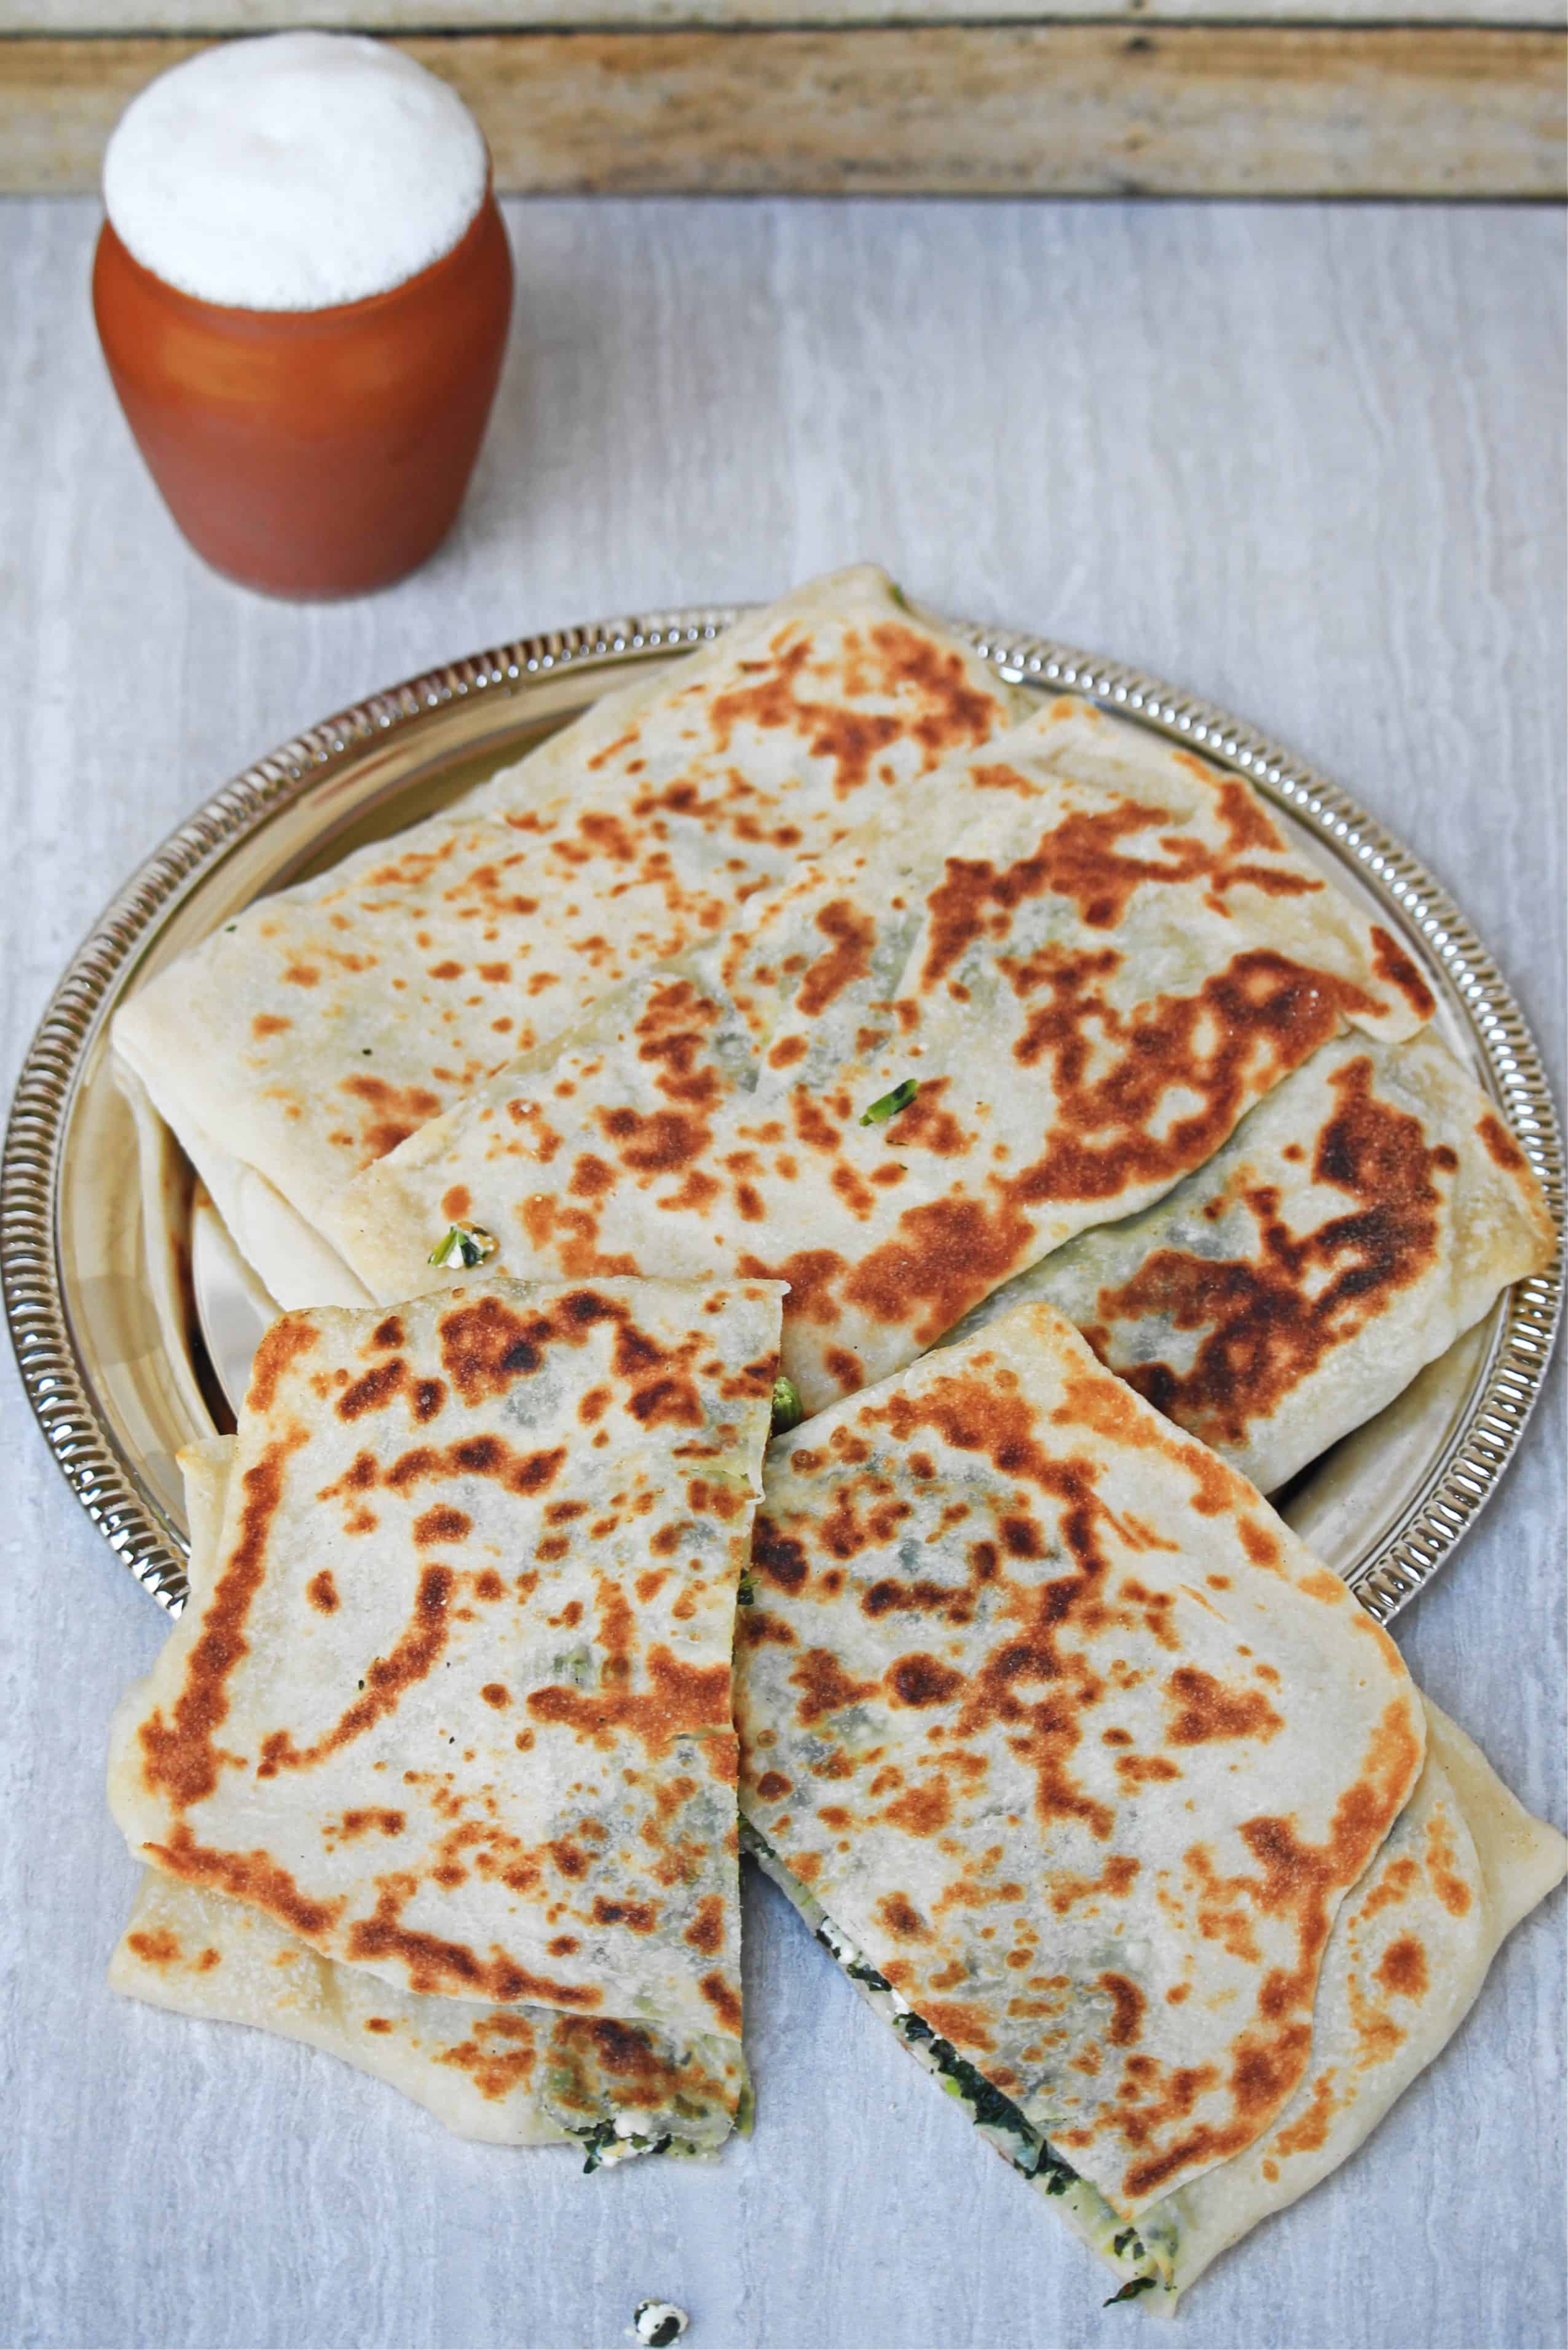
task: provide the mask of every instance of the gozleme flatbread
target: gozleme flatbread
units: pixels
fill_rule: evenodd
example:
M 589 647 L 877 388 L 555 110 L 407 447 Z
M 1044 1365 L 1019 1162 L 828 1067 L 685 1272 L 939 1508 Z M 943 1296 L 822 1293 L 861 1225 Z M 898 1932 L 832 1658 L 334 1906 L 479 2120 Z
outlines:
M 1346 1025 L 1391 1038 L 1410 1034 L 1430 1015 L 1431 997 L 1399 947 L 1292 853 L 1249 787 L 1179 754 L 1160 759 L 1133 798 L 1103 781 L 1065 778 L 1050 764 L 1061 739 L 1118 742 L 1130 729 L 1068 702 L 917 784 L 819 874 L 779 892 L 752 920 L 611 996 L 544 1053 L 523 1057 L 362 1176 L 345 1192 L 338 1236 L 358 1274 L 379 1296 L 400 1296 L 444 1277 L 427 1262 L 450 1218 L 476 1220 L 518 1274 L 764 1272 L 788 1281 L 784 1362 L 809 1410 L 907 1362 L 1002 1281 L 1080 1231 L 1145 1205 L 1215 1152 L 1250 1106 Z
M 1254 1109 L 1211 1159 L 1142 1214 L 1085 1232 L 985 1299 L 952 1334 L 961 1339 L 1026 1299 L 1041 1299 L 1069 1316 L 1106 1364 L 1264 1491 L 1270 1491 L 1386 1404 L 1490 1307 L 1502 1287 L 1551 1263 L 1556 1236 L 1539 1183 L 1491 1102 L 1429 1030 L 1397 1045 L 1351 1036 L 1328 1043 Z
M 744 1812 L 760 1837 L 893 1991 L 1127 2223 L 1251 2146 L 1273 2124 L 1307 2072 L 1319 1969 L 1336 1913 L 1409 1796 L 1424 1758 L 1420 1703 L 1394 1645 L 1242 1481 L 1102 1368 L 1064 1319 L 1033 1305 L 774 1441 L 756 1531 L 737 1683 Z
M 1529 1815 L 1497 1777 L 1473 1742 L 1427 1700 L 1428 1756 L 1421 1780 L 1375 1863 L 1341 1910 L 1322 1971 L 1310 2070 L 1269 2137 L 1175 2198 L 1167 2217 L 1174 2241 L 1173 2282 L 1180 2291 L 1253 2224 L 1303 2194 L 1349 2157 L 1412 2081 L 1439 2053 L 1473 2003 L 1498 1948 L 1514 1926 L 1563 1878 L 1568 1849 L 1558 1831 Z M 1462 2164 L 1451 2173 L 1454 2208 L 1462 2209 Z
M 743 1838 L 872 2008 L 969 2111 L 981 2136 L 1012 2163 L 1122 2281 L 1116 2299 L 1149 2296 L 1147 2305 L 1167 2314 L 1214 2259 L 1259 2222 L 1316 2186 L 1362 2143 L 1411 2082 L 1439 2053 L 1470 2008 L 1501 1941 L 1564 1877 L 1568 1848 L 1559 1832 L 1525 1813 L 1464 1733 L 1424 1699 L 1428 1752 L 1417 1784 L 1375 1859 L 1338 1911 L 1320 1967 L 1310 2066 L 1274 2124 L 1247 2148 L 1127 2222 L 1058 2156 L 1016 2108 L 920 2018 L 828 1917 L 820 1904 L 742 1823 Z
M 1016 697 L 960 639 L 911 610 L 884 573 L 867 566 L 802 588 L 661 674 L 607 697 L 577 723 L 445 814 L 355 853 L 327 874 L 260 900 L 133 995 L 116 1016 L 113 1043 L 200 1170 L 240 1248 L 285 1305 L 365 1302 L 334 1251 L 331 1204 L 341 1184 L 514 1054 L 547 1039 L 591 1000 L 638 969 L 725 926 L 745 897 L 825 852 L 889 791 L 1011 723 Z
M 779 1297 L 766 1284 L 708 1287 L 612 1282 L 550 1286 L 486 1283 L 387 1312 L 287 1315 L 263 1339 L 240 1427 L 214 1575 L 116 1719 L 109 1764 L 110 1804 L 136 1855 L 188 1884 L 252 1903 L 325 1957 L 350 1962 L 406 1990 L 738 2039 L 741 2018 L 730 1665 L 736 1581 L 746 1553 L 776 1360 Z
M 749 2093 L 740 2043 L 722 2033 L 673 2038 L 643 2023 L 527 2005 L 489 2006 L 393 1985 L 360 1968 L 328 1960 L 249 1904 L 150 1868 L 109 1971 L 112 1988 L 182 2014 L 258 2026 L 320 2048 L 400 2090 L 459 2135 L 514 2146 L 572 2139 L 587 2144 L 590 2169 L 643 2151 L 715 2151 L 748 2109 Z M 182 1455 L 191 1534 L 190 1576 L 194 1606 L 209 1592 L 217 1563 L 232 1440 L 217 1440 Z

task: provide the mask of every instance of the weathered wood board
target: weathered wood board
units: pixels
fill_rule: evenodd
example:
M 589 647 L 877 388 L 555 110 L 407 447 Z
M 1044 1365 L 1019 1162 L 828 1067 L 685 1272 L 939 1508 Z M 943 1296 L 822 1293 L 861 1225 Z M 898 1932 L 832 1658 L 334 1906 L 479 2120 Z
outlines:
M 137 33 L 251 34 L 297 26 L 306 14 L 312 26 L 389 33 L 452 30 L 666 29 L 706 25 L 788 27 L 962 22 L 1002 23 L 1074 20 L 1346 24 L 1484 24 L 1562 29 L 1568 21 L 1568 0 L 311 0 L 306 11 L 298 0 L 0 0 L 0 29 L 19 33 Z
M 490 138 L 498 187 L 509 192 L 1158 194 L 1561 198 L 1568 190 L 1564 105 L 1568 35 L 1542 26 L 1004 22 L 816 27 L 694 26 L 666 30 L 471 32 L 406 36 L 399 44 L 459 88 Z M 96 185 L 103 142 L 124 103 L 147 80 L 201 45 L 188 38 L 141 36 L 122 37 L 14 36 L 0 41 L 0 192 L 88 191 Z

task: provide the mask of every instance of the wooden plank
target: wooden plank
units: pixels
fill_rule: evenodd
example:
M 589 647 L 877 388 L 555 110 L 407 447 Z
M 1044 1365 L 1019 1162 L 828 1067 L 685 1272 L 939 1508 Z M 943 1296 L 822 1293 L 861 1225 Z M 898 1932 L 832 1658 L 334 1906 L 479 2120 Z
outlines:
M 840 30 L 475 35 L 411 37 L 398 44 L 459 88 L 490 138 L 499 188 L 511 192 L 1159 194 L 1560 198 L 1564 192 L 1564 35 L 1471 28 L 1160 27 L 985 25 Z M 0 192 L 92 189 L 105 137 L 128 97 L 199 43 L 156 39 L 0 39 Z
M 784 28 L 900 23 L 1085 21 L 1384 25 L 1438 23 L 1563 28 L 1568 25 L 1568 0 L 1053 0 L 1047 8 L 1038 0 L 313 0 L 307 15 L 313 26 L 384 32 L 625 29 L 660 30 L 726 26 Z M 18 34 L 252 34 L 296 26 L 301 19 L 300 0 L 3 0 L 5 30 Z

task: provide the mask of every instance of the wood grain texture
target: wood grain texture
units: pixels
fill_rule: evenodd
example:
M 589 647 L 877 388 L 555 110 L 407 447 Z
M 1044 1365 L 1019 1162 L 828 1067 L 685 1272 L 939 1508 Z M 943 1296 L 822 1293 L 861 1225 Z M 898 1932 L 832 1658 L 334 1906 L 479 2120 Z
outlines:
M 1116 652 L 1227 702 L 1322 765 L 1419 848 L 1497 952 L 1563 1081 L 1563 223 L 1547 213 L 1468 208 L 594 202 L 509 205 L 519 273 L 514 345 L 491 438 L 459 532 L 422 575 L 372 600 L 311 609 L 258 600 L 206 575 L 176 537 L 130 448 L 96 353 L 85 296 L 95 205 L 0 205 L 0 813 L 8 858 L 0 1082 L 15 1069 L 60 966 L 113 886 L 200 797 L 299 725 L 436 660 L 525 631 L 626 608 L 763 595 L 829 565 L 879 555 L 932 600 Z M 107 1712 L 163 1629 L 57 1478 L 5 1360 L 0 1377 L 7 1496 L 0 1562 L 0 2342 L 44 2350 L 615 2350 L 642 2294 L 670 2294 L 694 2314 L 690 2350 L 1106 2350 L 1143 2339 L 1138 2311 L 1102 2311 L 1102 2276 L 867 2014 L 778 1899 L 754 1885 L 747 1898 L 749 2035 L 762 2103 L 755 2137 L 713 2168 L 649 2166 L 582 2179 L 571 2157 L 462 2146 L 388 2092 L 301 2049 L 114 2002 L 102 1978 L 134 1881 L 100 1792 Z M 1563 1895 L 1511 1940 L 1458 2040 L 1345 2171 L 1222 2262 L 1192 2296 L 1177 2350 L 1552 2350 L 1564 2339 Z M 1560 1377 L 1496 1503 L 1434 1587 L 1396 1627 L 1414 1668 L 1535 1809 L 1563 1822 L 1564 1503 Z
M 372 31 L 563 29 L 710 26 L 781 26 L 1068 20 L 1144 22 L 1500 25 L 1561 28 L 1565 18 L 1562 0 L 314 0 L 308 19 L 315 27 Z M 298 0 L 5 0 L 0 24 L 17 34 L 137 33 L 256 34 L 299 25 Z
M 1564 140 L 1568 34 L 1490 27 L 1043 25 L 989 24 L 837 29 L 471 34 L 408 37 L 398 44 L 460 89 L 489 138 L 499 188 L 513 192 L 1365 195 L 1553 197 L 1568 192 Z M 103 144 L 122 105 L 145 82 L 199 46 L 177 39 L 0 40 L 0 192 L 87 191 L 96 185 Z

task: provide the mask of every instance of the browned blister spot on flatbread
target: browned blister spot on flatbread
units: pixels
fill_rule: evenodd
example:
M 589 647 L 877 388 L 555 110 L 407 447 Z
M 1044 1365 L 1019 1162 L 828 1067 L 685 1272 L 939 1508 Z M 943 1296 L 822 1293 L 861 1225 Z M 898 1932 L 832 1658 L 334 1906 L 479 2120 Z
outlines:
M 1277 2178 L 1277 2161 L 1298 2152 L 1317 2152 L 1326 2143 L 1329 2128 L 1338 2106 L 1334 2092 L 1334 2068 L 1328 2068 L 1315 2080 L 1308 2105 L 1293 2121 L 1276 2132 L 1271 2143 L 1276 2168 L 1271 2171 L 1265 2163 L 1265 2175 Z
M 397 1086 L 368 1073 L 357 1073 L 339 1081 L 339 1089 L 361 1103 L 359 1146 L 363 1160 L 373 1160 L 386 1155 L 446 1107 L 441 1096 L 423 1085 Z
M 145 1786 L 160 1794 L 173 1811 L 182 1811 L 212 1795 L 222 1767 L 237 1760 L 218 1749 L 213 1738 L 229 1713 L 225 1683 L 249 1648 L 244 1631 L 253 1602 L 262 1585 L 272 1523 L 281 1505 L 287 1458 L 305 1440 L 305 1430 L 297 1430 L 269 1446 L 261 1459 L 243 1473 L 240 1528 L 202 1610 L 202 1630 L 187 1659 L 183 1684 L 170 1723 L 158 1707 L 138 1730 Z M 263 1375 L 269 1381 L 278 1376 L 275 1367 Z
M 964 1128 L 943 1100 L 951 1087 L 950 1078 L 940 1077 L 922 1083 L 914 1102 L 898 1117 L 895 1140 L 899 1150 L 919 1149 L 944 1158 L 959 1158 L 973 1147 L 975 1131 Z M 877 1180 L 898 1170 L 886 1168 L 878 1171 Z
M 1227 1687 L 1201 1669 L 1187 1666 L 1175 1669 L 1167 1683 L 1171 1703 L 1166 1735 L 1175 1746 L 1191 1746 L 1216 1740 L 1244 1739 L 1269 1740 L 1284 1727 L 1283 1719 L 1261 1690 Z
M 407 1825 L 406 1814 L 400 1810 L 386 1807 L 355 1807 L 345 1812 L 337 1824 L 337 1835 L 340 1841 L 350 1841 L 373 1834 L 389 1837 L 402 1834 Z
M 907 1894 L 893 1892 L 881 1898 L 877 1904 L 877 1913 L 888 1930 L 901 1941 L 929 1941 L 932 1930 Z
M 887 1669 L 882 1678 L 888 1695 L 895 1702 L 916 1708 L 930 1708 L 944 1705 L 964 1687 L 965 1675 L 926 1652 L 913 1652 L 900 1658 Z
M 253 1360 L 246 1399 L 247 1409 L 263 1416 L 271 1411 L 279 1388 L 295 1362 L 316 1347 L 319 1337 L 315 1325 L 304 1315 L 284 1315 L 265 1332 Z
M 1529 1162 L 1512 1137 L 1496 1116 L 1490 1111 L 1482 1114 L 1475 1129 L 1486 1150 L 1499 1167 L 1511 1174 L 1529 1173 Z
M 798 1250 L 772 1266 L 750 1253 L 741 1256 L 738 1270 L 746 1276 L 780 1280 L 790 1284 L 788 1310 L 792 1316 L 830 1326 L 841 1317 L 834 1292 L 840 1275 L 846 1270 L 846 1259 L 828 1248 Z
M 1098 1984 L 1111 2001 L 1112 2012 L 1106 2037 L 1112 2046 L 1124 2047 L 1134 2044 L 1141 2035 L 1146 2001 L 1138 1987 L 1123 1975 L 1107 1970 L 1097 1978 Z
M 698 1987 L 722 2025 L 732 2033 L 740 2034 L 742 2022 L 742 2007 L 739 1991 L 716 1970 L 700 1978 Z
M 1386 1862 L 1379 1870 L 1376 1882 L 1356 1905 L 1356 1915 L 1361 1921 L 1368 1921 L 1386 1908 L 1403 1902 L 1416 1889 L 1421 1872 L 1420 1863 L 1408 1856 L 1401 1856 Z
M 1429 1976 L 1425 1947 L 1415 1934 L 1405 1934 L 1389 1944 L 1375 1970 L 1375 1979 L 1386 1995 L 1397 1995 L 1412 2000 L 1422 1998 L 1428 1989 Z
M 904 1211 L 895 1238 L 868 1252 L 843 1283 L 843 1295 L 867 1314 L 886 1324 L 907 1324 L 920 1342 L 927 1345 L 948 1330 L 972 1305 L 1027 1261 L 1034 1244 L 1034 1228 L 1028 1219 L 1006 1201 L 993 1207 L 960 1193 Z M 792 1294 L 789 1310 L 797 1311 Z
M 723 1903 L 718 1895 L 708 1895 L 698 1902 L 696 1913 L 684 1936 L 686 1942 L 704 1955 L 711 1956 L 723 1946 Z
M 408 1383 L 408 1366 L 400 1357 L 377 1365 L 345 1388 L 334 1406 L 339 1418 L 348 1422 L 388 1408 Z
M 603 1896 L 596 1896 L 591 1911 L 593 1922 L 600 1926 L 622 1926 L 634 1932 L 648 1934 L 655 1929 L 659 1918 L 659 1905 L 649 1901 L 612 1899 Z
M 533 2022 L 522 2016 L 503 2012 L 480 2018 L 469 2037 L 439 2052 L 436 2062 L 466 2073 L 482 2096 L 496 2103 L 531 2085 L 539 2061 Z
M 800 1542 L 779 1531 L 765 1513 L 759 1513 L 753 1525 L 752 1564 L 783 1590 L 797 1592 L 806 1581 L 808 1570 L 805 1549 Z
M 346 1934 L 349 1959 L 365 1962 L 395 1961 L 406 1973 L 411 1990 L 505 2002 L 524 2002 L 581 2010 L 601 2006 L 604 1994 L 597 1986 L 576 1984 L 540 1975 L 496 1951 L 482 1956 L 466 1944 L 401 1926 L 400 1914 L 418 1888 L 419 1879 L 405 1876 L 384 1879 L 373 1918 L 353 1920 Z
M 145 1963 L 163 1969 L 182 1961 L 183 1957 L 182 1948 L 177 1937 L 168 1929 L 161 1929 L 151 1931 L 130 1931 L 126 1938 L 127 1947 Z
M 836 899 L 821 910 L 815 917 L 815 926 L 831 943 L 808 968 L 797 991 L 796 1004 L 798 1011 L 813 1018 L 821 1014 L 845 989 L 869 973 L 876 928 L 871 919 L 846 900 Z
M 1435 998 L 1413 961 L 1383 927 L 1375 925 L 1370 932 L 1375 950 L 1373 966 L 1376 975 L 1397 991 L 1418 1018 L 1424 1021 L 1431 1018 L 1436 1009 Z
M 958 748 L 984 741 L 997 721 L 997 704 L 970 684 L 961 657 L 898 622 L 874 625 L 861 647 L 862 666 L 857 673 L 853 642 L 845 680 L 846 693 L 877 689 L 901 702 L 898 713 L 868 712 L 815 697 L 811 683 L 811 645 L 806 638 L 784 631 L 774 641 L 770 659 L 742 663 L 746 681 L 711 700 L 707 715 L 718 752 L 728 753 L 737 728 L 745 724 L 767 732 L 784 730 L 800 736 L 813 757 L 833 763 L 835 795 L 844 799 L 871 780 L 876 756 L 908 736 L 920 743 L 928 769 Z
M 1052 1872 L 1048 1884 L 1048 1896 L 1053 1911 L 1059 1916 L 1068 1914 L 1076 1904 L 1106 1895 L 1116 1900 L 1125 1898 L 1139 1873 L 1141 1863 L 1127 1854 L 1108 1856 L 1099 1874 L 1092 1878 L 1064 1872 Z
M 1119 1366 L 1123 1377 L 1160 1410 L 1211 1444 L 1242 1445 L 1250 1424 L 1276 1413 L 1283 1399 L 1438 1263 L 1443 1193 L 1439 1180 L 1455 1170 L 1455 1155 L 1445 1144 L 1428 1145 L 1419 1119 L 1376 1093 L 1371 1060 L 1360 1056 L 1333 1074 L 1336 1107 L 1315 1141 L 1314 1177 L 1347 1195 L 1347 1209 L 1303 1233 L 1293 1233 L 1282 1215 L 1279 1191 L 1254 1184 L 1235 1196 L 1255 1222 L 1256 1240 L 1242 1257 L 1208 1258 L 1169 1248 L 1153 1252 L 1127 1284 L 1099 1291 L 1090 1342 L 1104 1353 L 1117 1325 L 1156 1315 L 1180 1332 L 1204 1334 L 1186 1369 L 1158 1359 Z
M 1353 1017 L 1376 1009 L 1364 991 L 1271 949 L 1244 949 L 1191 994 L 1153 997 L 1123 1014 L 1099 986 L 1120 964 L 1113 949 L 1093 953 L 1052 947 L 1012 966 L 1008 974 L 1022 999 L 1034 1006 L 1013 1054 L 1025 1066 L 1047 1066 L 1056 1097 L 1051 1138 L 1037 1160 L 1009 1179 L 1007 1190 L 1023 1203 L 1114 1198 L 1137 1183 L 1168 1184 L 1215 1153 L 1253 1096 L 1290 1073 Z M 1157 1113 L 1170 1092 L 1197 1095 L 1199 1104 L 1157 1131 Z M 1101 1042 L 1091 1070 L 1090 1034 Z
M 181 1824 L 172 1830 L 166 1843 L 148 1845 L 145 1849 L 167 1873 L 265 1909 L 295 1933 L 308 1940 L 321 1937 L 336 1925 L 345 1908 L 343 1899 L 317 1900 L 302 1892 L 293 1875 L 265 1850 L 233 1852 L 199 1845 L 188 1825 Z
M 623 1591 L 607 1576 L 597 1577 L 597 1643 L 606 1658 L 597 1690 L 552 1684 L 530 1692 L 525 1706 L 537 1721 L 563 1724 L 591 1743 L 607 1749 L 629 1733 L 653 1753 L 662 1753 L 678 1736 L 702 1734 L 710 1770 L 724 1776 L 728 1759 L 722 1752 L 731 1721 L 729 1665 L 692 1666 L 683 1663 L 662 1642 L 650 1646 L 646 1658 L 646 1687 L 633 1688 L 630 1682 L 634 1622 Z
M 443 1367 L 464 1405 L 474 1405 L 490 1396 L 504 1396 L 518 1378 L 538 1368 L 544 1347 L 555 1334 L 547 1317 L 521 1315 L 493 1295 L 452 1309 L 438 1326 Z
M 1002 868 L 984 859 L 949 858 L 944 881 L 929 901 L 934 923 L 922 981 L 928 988 L 950 971 L 970 945 L 985 934 L 1005 939 L 1013 911 L 1025 900 L 1049 894 L 1070 899 L 1087 928 L 1111 930 L 1122 922 L 1134 892 L 1143 884 L 1182 885 L 1202 880 L 1209 904 L 1223 910 L 1227 893 L 1243 885 L 1274 896 L 1297 896 L 1319 890 L 1324 885 L 1300 870 L 1238 862 L 1235 833 L 1222 848 L 1190 832 L 1168 831 L 1151 846 L 1156 853 L 1130 853 L 1120 845 L 1127 839 L 1180 821 L 1157 804 L 1116 798 L 1098 809 L 1072 811 L 1044 835 L 1031 854 Z M 981 769 L 979 776 L 997 782 L 998 770 Z
M 857 1680 L 844 1671 L 836 1658 L 828 1649 L 814 1648 L 806 1651 L 793 1668 L 789 1679 L 803 1693 L 796 1711 L 802 1723 L 812 1724 L 876 1692 L 877 1682 Z
M 994 2045 L 989 2015 L 985 2008 L 978 2002 L 937 1999 L 926 2001 L 923 2005 L 924 2017 L 941 2034 L 959 2047 L 981 2054 L 989 2053 Z
M 472 1530 L 472 1521 L 463 1511 L 446 1505 L 438 1504 L 422 1513 L 413 1524 L 413 1536 L 416 1543 L 421 1544 L 450 1544 L 462 1541 Z
M 1445 1909 L 1454 1918 L 1467 1915 L 1473 1902 L 1470 1888 L 1457 1868 L 1457 1856 L 1451 1828 L 1444 1808 L 1436 1805 L 1428 1823 L 1425 1853 L 1425 1866 L 1429 1885 Z
M 305 1770 L 367 1731 L 397 1708 L 407 1690 L 431 1671 L 446 1645 L 450 1627 L 449 1611 L 455 1580 L 452 1568 L 434 1563 L 420 1571 L 411 1622 L 386 1656 L 372 1659 L 366 1669 L 364 1692 L 345 1711 L 335 1724 L 306 1747 L 299 1748 L 287 1730 L 270 1732 L 264 1740 L 255 1775 L 264 1781 L 284 1769 Z

